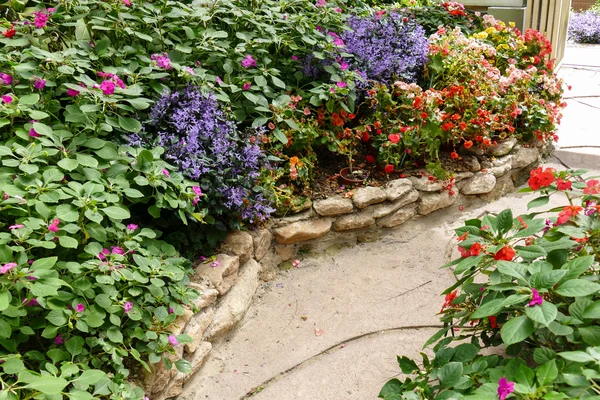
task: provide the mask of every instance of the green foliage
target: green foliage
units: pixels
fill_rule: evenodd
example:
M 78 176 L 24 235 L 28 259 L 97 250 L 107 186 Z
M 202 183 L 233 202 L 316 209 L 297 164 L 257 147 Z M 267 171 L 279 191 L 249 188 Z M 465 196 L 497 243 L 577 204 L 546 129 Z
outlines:
M 549 219 L 539 217 L 544 211 L 514 217 L 509 209 L 496 216 L 487 215 L 482 220 L 471 220 L 456 230 L 463 258 L 450 263 L 446 267 L 454 267 L 457 283 L 445 291 L 446 299 L 440 317 L 445 326 L 425 344 L 435 344 L 433 360 L 423 354 L 422 367 L 412 367 L 418 363 L 405 357 L 399 358 L 399 365 L 403 373 L 412 375 L 404 380 L 394 379 L 386 384 L 379 395 L 385 399 L 495 399 L 503 393 L 517 399 L 541 399 L 594 398 L 598 396 L 597 380 L 600 375 L 600 285 L 598 281 L 600 230 L 597 202 L 600 191 L 600 181 L 593 179 L 579 183 L 582 171 L 557 172 L 540 168 L 531 173 L 530 186 L 546 197 L 560 191 L 565 193 L 569 202 L 566 206 L 551 210 Z M 545 180 L 540 187 L 539 180 L 543 176 Z M 455 347 L 450 346 L 453 342 L 462 343 Z

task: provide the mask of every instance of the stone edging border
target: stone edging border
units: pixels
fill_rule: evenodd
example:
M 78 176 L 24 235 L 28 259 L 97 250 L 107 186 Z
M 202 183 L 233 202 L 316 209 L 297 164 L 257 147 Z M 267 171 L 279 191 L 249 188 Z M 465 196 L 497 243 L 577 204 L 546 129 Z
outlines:
M 480 154 L 462 156 L 469 170 L 455 173 L 455 188 L 451 191 L 444 188 L 441 182 L 423 177 L 402 178 L 388 182 L 385 187 L 363 187 L 355 190 L 350 198 L 338 196 L 315 201 L 310 209 L 294 216 L 272 220 L 267 227 L 253 232 L 238 231 L 229 233 L 216 256 L 217 267 L 205 262 L 197 264 L 189 286 L 201 292 L 193 305 L 194 311 L 188 308 L 170 327 L 174 334 L 188 334 L 194 342 L 178 346 L 172 360 L 184 358 L 190 362 L 193 371 L 189 374 L 180 373 L 174 367 L 169 371 L 161 363 L 153 364 L 153 373 L 145 373 L 140 383 L 152 400 L 162 400 L 178 396 L 187 382 L 200 370 L 208 358 L 214 343 L 226 337 L 243 318 L 261 281 L 268 281 L 274 279 L 280 265 L 292 259 L 300 250 L 340 242 L 351 244 L 369 240 L 380 231 L 397 227 L 420 215 L 426 215 L 455 204 L 464 204 L 477 199 L 492 201 L 509 193 L 525 182 L 531 170 L 539 164 L 541 157 L 539 149 L 516 146 L 516 140 L 509 139 L 496 147 L 496 158 L 487 158 Z

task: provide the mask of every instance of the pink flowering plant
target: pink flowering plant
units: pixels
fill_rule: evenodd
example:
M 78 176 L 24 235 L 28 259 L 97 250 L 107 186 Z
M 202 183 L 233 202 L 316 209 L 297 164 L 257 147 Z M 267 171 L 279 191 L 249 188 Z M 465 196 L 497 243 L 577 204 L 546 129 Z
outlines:
M 0 310 L 0 385 L 8 399 L 31 398 L 93 398 L 121 398 L 143 399 L 143 392 L 127 383 L 133 374 L 158 362 L 187 373 L 191 368 L 188 362 L 168 355 L 191 340 L 187 335 L 173 335 L 170 326 L 196 296 L 197 292 L 187 287 L 192 270 L 190 261 L 182 257 L 173 246 L 160 238 L 161 232 L 151 228 L 153 219 L 178 216 L 184 224 L 205 220 L 208 216 L 198 201 L 203 194 L 197 183 L 187 180 L 173 167 L 160 159 L 163 149 L 142 150 L 116 144 L 80 133 L 75 136 L 58 123 L 52 127 L 36 121 L 31 127 L 40 135 L 31 144 L 25 129 L 19 128 L 14 137 L 0 145 Z
M 529 209 L 545 207 L 553 196 L 565 196 L 565 205 L 520 215 L 515 218 L 511 210 L 468 221 L 456 231 L 460 257 L 443 267 L 452 267 L 458 281 L 444 292 L 445 299 L 439 316 L 445 327 L 427 341 L 426 346 L 435 343 L 433 360 L 424 354 L 421 366 L 406 357 L 398 357 L 402 373 L 412 376 L 402 380 L 394 379 L 386 384 L 380 394 L 383 399 L 417 398 L 432 399 L 462 398 L 467 399 L 564 399 L 594 397 L 600 393 L 596 380 L 600 371 L 600 327 L 599 323 L 600 285 L 598 281 L 600 234 L 599 214 L 600 180 L 595 177 L 585 178 L 582 170 L 559 171 L 541 167 L 531 171 L 528 186 L 523 192 L 538 192 L 541 196 L 529 202 Z

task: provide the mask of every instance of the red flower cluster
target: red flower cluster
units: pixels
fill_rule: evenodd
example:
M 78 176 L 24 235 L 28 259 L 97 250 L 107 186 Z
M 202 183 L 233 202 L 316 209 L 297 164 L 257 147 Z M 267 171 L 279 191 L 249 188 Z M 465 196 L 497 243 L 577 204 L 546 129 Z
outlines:
M 458 249 L 461 254 L 461 257 L 466 258 L 472 256 L 476 256 L 480 255 L 480 254 L 483 249 L 483 248 L 479 242 L 475 242 L 469 249 L 466 249 L 460 246 L 459 245 Z
M 16 34 L 16 30 L 15 30 L 14 26 L 11 26 L 11 28 L 1 33 L 5 36 L 5 37 L 10 39 L 11 38 Z
M 543 169 L 542 167 L 538 167 L 538 168 L 530 172 L 530 177 L 528 181 L 529 187 L 533 190 L 537 190 L 543 187 L 547 187 L 551 185 L 555 179 L 554 174 L 555 170 L 551 168 Z
M 600 181 L 596 180 L 591 180 L 586 183 L 587 187 L 583 189 L 583 193 L 586 194 L 600 194 Z
M 567 190 L 571 190 L 572 188 L 572 182 L 567 180 L 564 180 L 559 178 L 557 181 L 557 189 L 562 191 Z
M 494 260 L 497 260 L 512 261 L 515 256 L 515 250 L 508 246 L 505 246 L 499 250 L 494 256 Z
M 465 8 L 463 4 L 456 2 L 444 2 L 442 5 L 448 12 L 451 16 L 466 16 L 464 9 Z
M 573 216 L 575 216 L 579 214 L 583 209 L 582 207 L 578 206 L 565 206 L 561 212 L 559 214 L 557 220 L 556 225 L 561 225 L 565 223 Z
M 451 306 L 453 301 L 455 300 L 457 296 L 458 290 L 456 290 L 450 293 L 445 296 L 445 300 L 442 308 L 440 312 L 441 312 L 446 308 Z

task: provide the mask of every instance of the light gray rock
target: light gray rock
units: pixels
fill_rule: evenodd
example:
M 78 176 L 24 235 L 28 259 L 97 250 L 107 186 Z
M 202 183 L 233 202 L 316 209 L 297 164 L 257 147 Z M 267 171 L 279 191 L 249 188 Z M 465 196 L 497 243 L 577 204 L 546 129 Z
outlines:
M 289 225 L 296 222 L 304 221 L 309 220 L 317 215 L 313 208 L 309 209 L 309 210 L 292 215 L 288 217 L 276 218 L 271 221 L 271 225 L 275 228 Z
M 209 286 L 191 282 L 188 286 L 191 288 L 196 289 L 199 293 L 199 297 L 191 301 L 197 309 L 202 309 L 211 305 L 215 303 L 219 294 L 219 292 L 210 284 Z M 207 280 L 207 282 L 211 282 Z
M 406 194 L 410 192 L 413 188 L 412 182 L 408 179 L 397 179 L 387 183 L 384 190 L 387 196 L 388 201 L 394 202 Z
M 167 391 L 171 380 L 177 373 L 176 367 L 169 370 L 165 367 L 162 360 L 154 364 L 150 364 L 151 373 L 143 369 L 143 386 L 146 393 L 152 394 L 152 398 L 158 398 L 158 394 L 163 393 Z M 181 359 L 183 355 L 184 346 L 176 346 L 174 354 L 164 353 L 163 356 L 174 362 Z
M 474 176 L 474 173 L 472 172 L 457 172 L 459 173 L 455 173 L 453 177 L 455 181 L 455 183 L 460 182 L 466 179 L 470 178 Z
M 205 340 L 213 341 L 222 337 L 232 330 L 239 322 L 245 314 L 251 303 L 254 295 L 259 284 L 259 275 L 261 271 L 261 267 L 255 260 L 250 259 L 242 268 L 236 284 L 221 301 L 218 308 L 215 313 L 212 323 L 207 330 L 204 335 Z
M 333 229 L 336 231 L 345 231 L 358 229 L 365 228 L 374 224 L 375 220 L 369 211 L 362 213 L 357 213 L 346 215 L 341 216 L 336 219 L 333 225 Z
M 481 196 L 481 198 L 487 201 L 493 201 L 498 199 L 515 190 L 515 187 L 512 179 L 511 174 L 506 174 L 501 177 L 497 178 L 497 182 L 495 188 L 490 192 Z
M 473 156 L 463 156 L 462 159 L 463 162 L 466 166 L 471 172 L 476 172 L 481 170 L 481 166 L 479 161 L 477 157 Z
M 507 165 L 509 165 L 512 170 L 512 165 L 513 159 L 516 157 L 512 154 L 510 154 L 505 156 L 494 159 L 491 162 L 491 167 L 499 167 Z
M 254 257 L 254 247 L 252 235 L 245 231 L 234 231 L 229 233 L 228 233 L 224 241 L 219 246 L 218 251 L 224 253 L 240 257 L 239 258 L 240 264 L 245 264 L 249 259 Z
M 200 369 L 206 361 L 212 349 L 212 344 L 209 342 L 202 342 L 198 350 L 191 356 L 187 357 L 187 361 L 189 361 L 192 366 L 192 371 L 188 374 L 177 372 L 164 391 L 158 395 L 153 395 L 152 400 L 164 400 L 175 397 L 181 394 L 183 390 L 183 385 L 189 381 Z
M 214 307 L 207 307 L 200 312 L 194 315 L 193 316 L 182 333 L 189 335 L 193 340 L 193 342 L 185 344 L 185 349 L 187 353 L 195 353 L 202 341 L 202 338 L 204 333 L 213 320 L 215 312 Z
M 453 204 L 454 204 L 459 194 L 450 195 L 449 191 L 445 190 L 439 193 L 421 193 L 421 202 L 418 208 L 418 213 L 422 215 L 426 215 L 443 208 L 448 207 Z
M 332 219 L 328 218 L 323 218 L 321 219 L 296 222 L 289 225 L 278 228 L 273 231 L 274 236 L 277 242 L 281 244 L 290 244 L 313 239 L 321 237 L 327 234 L 331 229 Z
M 412 219 L 416 215 L 417 211 L 417 204 L 415 203 L 408 206 L 402 208 L 396 211 L 392 214 L 388 216 L 377 221 L 377 225 L 384 228 L 392 228 L 402 224 Z
M 239 256 L 232 256 L 225 254 L 219 254 L 215 257 L 218 262 L 218 266 L 211 267 L 211 263 L 203 263 L 196 267 L 196 276 L 207 278 L 221 295 L 225 294 L 231 287 L 235 283 L 239 266 Z
M 539 150 L 535 148 L 520 148 L 514 155 L 512 162 L 512 168 L 515 169 L 522 168 L 532 164 L 538 161 L 539 154 Z
M 485 153 L 484 149 L 483 149 L 478 146 L 473 146 L 469 148 L 465 148 L 464 145 L 460 147 L 459 152 L 462 154 L 466 154 L 478 156 L 483 156 Z
M 413 177 L 408 178 L 412 183 L 414 188 L 420 191 L 425 192 L 439 192 L 443 187 L 442 182 L 438 180 L 431 180 L 427 177 L 419 177 L 421 178 Z
M 497 178 L 498 178 L 505 175 L 512 170 L 512 166 L 509 162 L 505 164 L 500 166 L 494 167 L 487 169 L 488 172 L 492 174 Z
M 461 192 L 466 195 L 470 195 L 483 194 L 491 192 L 494 188 L 496 184 L 496 178 L 493 174 L 487 173 L 477 173 L 474 177 L 470 178 L 462 188 Z
M 171 331 L 173 335 L 178 335 L 182 333 L 193 316 L 194 315 L 193 311 L 187 308 L 184 308 L 184 314 L 177 317 L 174 322 L 167 327 L 167 330 Z
M 264 257 L 271 246 L 273 236 L 272 236 L 271 232 L 267 229 L 261 229 L 253 233 L 255 234 L 253 235 L 254 251 L 254 257 L 258 262 Z
M 514 147 L 517 143 L 517 139 L 511 137 L 499 143 L 495 146 L 490 146 L 488 153 L 496 157 L 507 155 Z
M 357 208 L 361 209 L 373 204 L 377 204 L 382 202 L 386 200 L 387 196 L 385 192 L 381 188 L 377 187 L 365 187 L 357 189 L 352 198 L 353 202 Z
M 336 196 L 324 200 L 314 201 L 313 207 L 318 214 L 322 216 L 334 216 L 346 214 L 351 213 L 354 209 L 353 205 L 352 200 Z
M 418 200 L 419 196 L 419 191 L 412 189 L 406 193 L 402 196 L 392 203 L 387 203 L 375 205 L 369 208 L 369 210 L 374 218 L 377 219 L 385 217 L 391 214 L 400 208 L 406 205 L 414 202 Z

